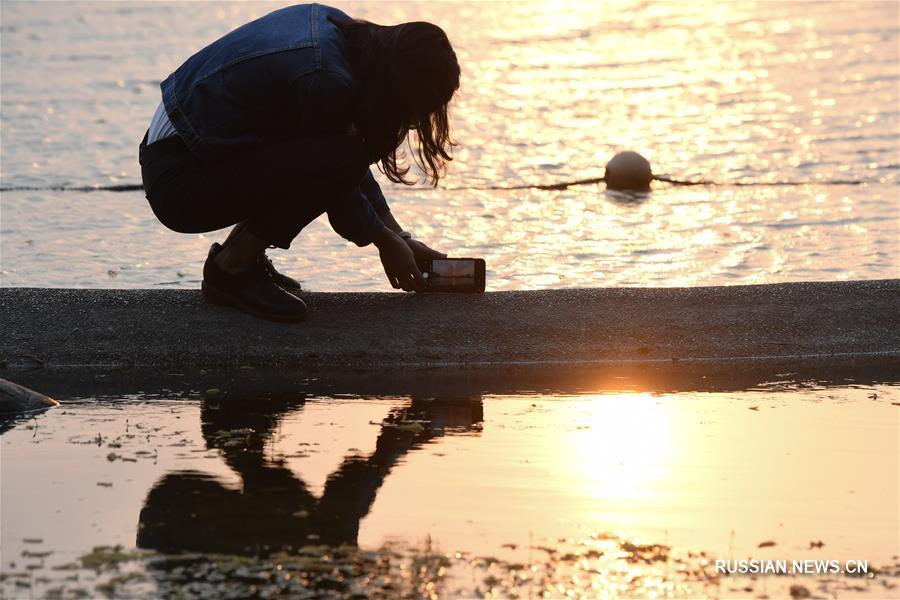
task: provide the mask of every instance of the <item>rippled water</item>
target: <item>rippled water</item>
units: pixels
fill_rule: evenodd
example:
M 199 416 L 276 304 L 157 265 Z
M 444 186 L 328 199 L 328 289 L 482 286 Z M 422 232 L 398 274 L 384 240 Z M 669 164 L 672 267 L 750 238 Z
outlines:
M 439 190 L 385 185 L 397 219 L 424 240 L 451 254 L 485 256 L 490 289 L 590 286 L 693 285 L 897 277 L 900 164 L 900 5 L 894 2 L 708 2 L 338 3 L 350 14 L 385 23 L 428 19 L 446 28 L 464 68 L 462 86 L 452 113 L 460 146 L 448 178 Z M 191 53 L 231 29 L 279 5 L 259 3 L 2 3 L 2 187 L 140 183 L 135 149 L 159 100 L 158 83 Z M 184 235 L 169 232 L 156 222 L 141 193 L 37 191 L 2 192 L 2 285 L 105 286 L 196 286 L 208 244 L 222 234 Z M 303 232 L 289 252 L 275 255 L 275 262 L 316 289 L 385 290 L 376 252 L 344 243 L 322 219 Z M 644 201 L 622 202 L 593 184 L 560 191 L 485 191 L 470 188 L 556 182 L 601 176 L 605 162 L 623 148 L 641 151 L 662 175 L 727 183 L 799 182 L 803 185 L 673 187 L 660 183 Z M 866 182 L 858 185 L 828 184 L 848 180 Z

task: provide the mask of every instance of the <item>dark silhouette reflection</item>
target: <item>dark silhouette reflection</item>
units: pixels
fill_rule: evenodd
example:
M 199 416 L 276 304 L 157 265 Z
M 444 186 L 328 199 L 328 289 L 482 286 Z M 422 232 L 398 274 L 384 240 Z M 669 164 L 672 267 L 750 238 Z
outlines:
M 10 415 L 8 414 L 0 414 L 0 435 L 14 428 L 18 424 L 32 418 L 31 415 L 26 416 L 15 414 Z
M 624 206 L 638 206 L 649 200 L 652 196 L 651 192 L 620 190 L 616 190 L 607 188 L 603 193 L 606 199 L 617 205 Z
M 263 446 L 284 415 L 303 409 L 304 398 L 218 401 L 205 400 L 201 408 L 202 432 L 208 448 L 221 450 L 226 462 L 242 479 L 242 489 L 232 489 L 214 476 L 196 471 L 183 471 L 166 474 L 151 490 L 140 513 L 137 546 L 164 552 L 192 551 L 260 555 L 289 550 L 310 544 L 357 545 L 360 520 L 368 513 L 385 478 L 403 456 L 442 435 L 480 430 L 483 417 L 481 397 L 448 399 L 413 398 L 408 405 L 391 411 L 381 426 L 374 452 L 369 457 L 348 456 L 327 479 L 322 496 L 318 499 L 298 476 L 283 464 L 266 457 Z

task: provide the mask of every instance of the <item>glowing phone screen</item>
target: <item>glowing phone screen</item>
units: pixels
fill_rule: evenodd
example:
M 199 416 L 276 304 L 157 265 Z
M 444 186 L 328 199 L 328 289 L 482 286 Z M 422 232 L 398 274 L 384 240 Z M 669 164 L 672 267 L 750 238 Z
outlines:
M 437 259 L 432 261 L 432 268 L 429 278 L 430 286 L 434 289 L 444 289 L 468 286 L 473 286 L 475 282 L 475 261 L 470 259 L 458 260 L 447 260 Z

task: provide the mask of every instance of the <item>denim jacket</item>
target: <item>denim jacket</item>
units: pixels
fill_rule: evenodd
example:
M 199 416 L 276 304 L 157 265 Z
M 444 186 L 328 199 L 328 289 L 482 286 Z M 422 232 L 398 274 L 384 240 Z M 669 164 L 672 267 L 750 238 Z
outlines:
M 343 33 L 328 19 L 347 20 L 349 16 L 336 9 L 316 3 L 283 8 L 242 26 L 197 52 L 160 84 L 166 111 L 174 127 L 194 154 L 203 159 L 212 160 L 269 140 L 282 140 L 314 135 L 343 134 L 351 130 L 358 87 L 345 57 Z M 333 227 L 344 237 L 360 246 L 368 245 L 383 226 L 380 216 L 390 211 L 385 198 L 370 170 L 355 193 L 338 199 L 328 215 Z

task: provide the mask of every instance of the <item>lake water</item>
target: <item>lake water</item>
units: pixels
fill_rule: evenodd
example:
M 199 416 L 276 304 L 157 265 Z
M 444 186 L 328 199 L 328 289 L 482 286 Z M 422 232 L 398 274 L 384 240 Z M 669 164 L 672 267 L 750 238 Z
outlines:
M 333 556 L 357 551 L 386 560 L 411 560 L 433 587 L 419 589 L 412 597 L 525 597 L 788 597 L 795 585 L 819 597 L 900 598 L 899 443 L 900 393 L 895 376 L 873 377 L 850 370 L 826 378 L 795 371 L 727 377 L 698 375 L 671 382 L 662 375 L 683 377 L 684 369 L 656 367 L 628 370 L 584 369 L 588 379 L 556 386 L 506 378 L 485 382 L 463 372 L 455 381 L 433 370 L 414 380 L 363 384 L 323 379 L 295 383 L 276 375 L 259 388 L 247 383 L 253 372 L 169 374 L 160 384 L 140 375 L 89 373 L 42 377 L 47 392 L 58 386 L 79 390 L 60 394 L 61 407 L 2 426 L 2 546 L 0 592 L 10 597 L 89 594 L 112 589 L 117 597 L 155 597 L 176 578 L 185 597 L 239 597 L 250 583 L 266 593 L 293 589 L 287 577 L 322 571 L 321 565 L 292 566 L 298 555 Z M 714 560 L 867 560 L 872 575 L 715 576 Z M 206 557 L 226 554 L 248 557 L 223 580 L 198 567 Z M 94 547 L 117 545 L 120 560 L 96 567 Z M 376 597 L 400 597 L 384 591 L 370 579 L 363 590 Z M 442 566 L 427 573 L 421 555 L 426 552 Z M 266 577 L 250 576 L 252 567 L 268 571 Z M 353 579 L 341 576 L 333 591 Z
M 444 27 L 458 51 L 463 71 L 462 86 L 452 110 L 459 147 L 448 177 L 438 190 L 384 185 L 398 220 L 422 239 L 453 255 L 482 256 L 487 260 L 489 290 L 585 286 L 662 286 L 892 278 L 900 273 L 897 245 L 900 213 L 900 4 L 893 2 L 534 2 L 512 3 L 337 3 L 350 14 L 383 23 L 428 19 Z M 2 2 L 2 166 L 2 187 L 101 186 L 140 183 L 136 149 L 159 99 L 158 84 L 190 54 L 235 27 L 281 5 L 265 3 L 64 2 Z M 141 193 L 65 192 L 42 190 L 2 192 L 2 284 L 9 286 L 140 287 L 197 287 L 207 247 L 223 234 L 183 235 L 169 232 L 156 222 Z M 339 239 L 322 219 L 303 232 L 290 251 L 275 253 L 275 263 L 317 290 L 388 290 L 374 250 L 357 248 Z M 657 184 L 650 198 L 624 202 L 594 184 L 557 191 L 485 191 L 475 187 L 554 183 L 601 176 L 607 159 L 624 148 L 644 153 L 659 173 L 686 180 L 705 179 L 725 184 L 684 188 Z M 786 183 L 791 186 L 734 186 L 730 183 Z

